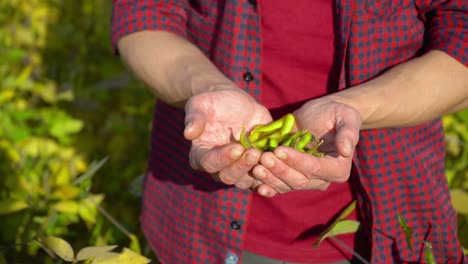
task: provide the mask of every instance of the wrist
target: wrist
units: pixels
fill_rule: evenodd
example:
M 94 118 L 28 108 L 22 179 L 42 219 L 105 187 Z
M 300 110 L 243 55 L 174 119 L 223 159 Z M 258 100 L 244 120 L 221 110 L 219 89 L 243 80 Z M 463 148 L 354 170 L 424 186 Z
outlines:
M 366 91 L 362 91 L 367 88 L 361 87 L 353 87 L 355 88 L 348 89 L 326 96 L 330 100 L 334 101 L 334 102 L 343 104 L 354 109 L 359 113 L 362 123 L 361 129 L 368 129 L 373 128 L 373 121 L 375 118 L 378 106 L 377 100 L 373 99 L 371 95 Z

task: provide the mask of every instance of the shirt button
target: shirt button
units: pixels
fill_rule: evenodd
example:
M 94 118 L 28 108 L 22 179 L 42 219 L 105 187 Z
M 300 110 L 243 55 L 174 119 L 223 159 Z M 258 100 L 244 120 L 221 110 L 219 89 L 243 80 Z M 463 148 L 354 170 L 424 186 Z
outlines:
M 252 81 L 253 79 L 254 81 L 254 76 L 249 72 L 245 72 L 243 75 L 243 77 L 244 81 L 248 83 Z
M 249 3 L 253 6 L 257 6 L 257 0 L 248 0 Z
M 234 220 L 235 221 L 232 221 L 230 225 L 231 225 L 231 228 L 235 230 L 239 230 L 241 227 L 241 226 L 239 222 Z

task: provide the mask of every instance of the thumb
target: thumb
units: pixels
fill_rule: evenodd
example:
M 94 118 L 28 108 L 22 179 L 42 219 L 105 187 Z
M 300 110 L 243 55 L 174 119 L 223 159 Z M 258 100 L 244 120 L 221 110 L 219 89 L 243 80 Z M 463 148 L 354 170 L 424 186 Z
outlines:
M 205 130 L 206 122 L 206 118 L 204 114 L 199 113 L 195 112 L 187 115 L 185 121 L 184 137 L 188 140 L 193 140 L 201 136 L 204 130 Z
M 352 115 L 347 117 L 347 120 L 341 119 L 338 123 L 336 127 L 337 131 L 336 132 L 336 147 L 339 154 L 344 157 L 350 157 L 353 155 L 355 146 L 356 146 L 359 140 L 359 134 L 361 123 L 360 117 Z

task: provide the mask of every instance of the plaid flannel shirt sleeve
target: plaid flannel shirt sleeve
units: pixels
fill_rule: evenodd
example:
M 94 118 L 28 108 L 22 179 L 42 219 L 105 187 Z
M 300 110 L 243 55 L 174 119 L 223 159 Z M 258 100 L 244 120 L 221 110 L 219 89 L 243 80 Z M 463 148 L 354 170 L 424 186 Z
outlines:
M 435 49 L 444 51 L 468 67 L 468 0 L 454 0 L 444 1 L 435 0 L 431 1 L 421 1 L 427 3 L 431 3 L 432 5 L 422 7 L 432 9 L 426 13 L 427 22 L 426 20 L 427 29 L 426 33 L 427 37 L 427 50 L 433 50 Z
M 171 32 L 184 37 L 187 35 L 186 27 L 187 17 L 187 8 L 188 4 L 186 0 L 113 0 L 113 4 L 111 22 L 111 41 L 113 49 L 117 52 L 117 42 L 122 37 L 135 32 L 147 30 L 162 30 Z

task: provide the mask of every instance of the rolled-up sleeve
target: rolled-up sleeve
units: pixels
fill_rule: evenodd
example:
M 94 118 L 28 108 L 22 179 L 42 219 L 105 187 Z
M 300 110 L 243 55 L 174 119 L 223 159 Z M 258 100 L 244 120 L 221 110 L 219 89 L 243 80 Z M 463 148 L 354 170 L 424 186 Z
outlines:
M 433 2 L 441 2 L 434 7 L 434 9 L 428 12 L 426 24 L 427 50 L 442 50 L 462 63 L 466 66 L 468 66 L 468 0 L 456 0 L 442 1 L 432 1 Z M 425 1 L 426 3 L 431 1 Z
M 171 32 L 184 37 L 186 36 L 187 8 L 187 1 L 167 0 L 114 0 L 113 2 L 111 22 L 111 41 L 114 51 L 117 51 L 117 41 L 124 36 L 135 32 L 147 30 L 162 30 Z

